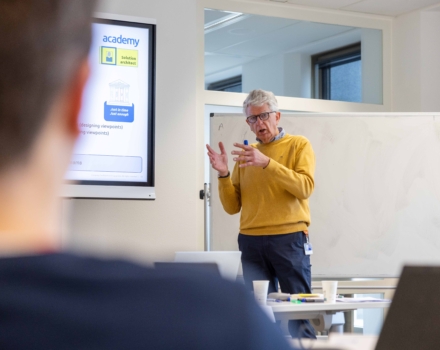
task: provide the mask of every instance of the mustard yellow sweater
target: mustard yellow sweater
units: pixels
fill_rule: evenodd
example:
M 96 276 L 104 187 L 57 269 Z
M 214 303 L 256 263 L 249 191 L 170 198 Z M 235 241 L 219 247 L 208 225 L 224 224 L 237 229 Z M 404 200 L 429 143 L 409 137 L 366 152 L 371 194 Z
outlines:
M 236 163 L 231 176 L 226 178 L 219 178 L 219 194 L 224 210 L 230 214 L 238 213 L 241 209 L 240 226 L 240 233 L 250 235 L 267 235 L 282 234 L 306 230 L 310 223 L 310 214 L 308 200 L 314 189 L 315 156 L 310 143 L 304 136 L 293 136 L 287 134 L 280 139 L 267 144 L 252 144 L 251 146 L 256 148 L 271 159 L 266 169 L 251 166 L 240 169 Z

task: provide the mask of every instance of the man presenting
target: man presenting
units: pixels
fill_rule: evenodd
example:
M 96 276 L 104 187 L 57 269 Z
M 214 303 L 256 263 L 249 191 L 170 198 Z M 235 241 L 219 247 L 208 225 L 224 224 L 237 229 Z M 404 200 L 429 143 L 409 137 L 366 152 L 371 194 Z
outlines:
M 314 188 L 315 157 L 310 143 L 305 137 L 288 135 L 283 129 L 278 127 L 281 116 L 274 94 L 263 90 L 252 90 L 242 105 L 247 123 L 256 136 L 257 143 L 249 146 L 237 143 L 233 145 L 241 149 L 232 151 L 236 163 L 231 175 L 229 171 L 225 146 L 220 142 L 220 155 L 207 145 L 211 166 L 218 171 L 220 199 L 226 212 L 230 214 L 241 212 L 238 242 L 242 257 L 242 263 L 245 282 L 248 288 L 252 289 L 252 280 L 270 280 L 269 292 L 276 292 L 279 283 L 283 293 L 311 293 L 311 273 L 310 256 L 305 253 L 305 245 L 308 241 L 308 229 L 310 218 L 308 199 Z M 314 331 L 308 321 L 289 321 L 289 330 L 292 335 L 315 338 Z

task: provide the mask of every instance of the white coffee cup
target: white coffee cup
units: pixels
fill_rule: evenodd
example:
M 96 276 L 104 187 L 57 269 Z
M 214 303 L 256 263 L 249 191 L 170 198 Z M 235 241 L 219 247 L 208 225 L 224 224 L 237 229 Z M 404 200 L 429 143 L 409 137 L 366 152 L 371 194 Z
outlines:
M 336 281 L 322 281 L 322 288 L 324 296 L 325 302 L 330 303 L 335 303 L 336 301 L 337 287 L 338 282 Z
M 254 296 L 257 303 L 263 305 L 265 305 L 267 301 L 269 282 L 268 280 L 257 280 L 253 282 Z

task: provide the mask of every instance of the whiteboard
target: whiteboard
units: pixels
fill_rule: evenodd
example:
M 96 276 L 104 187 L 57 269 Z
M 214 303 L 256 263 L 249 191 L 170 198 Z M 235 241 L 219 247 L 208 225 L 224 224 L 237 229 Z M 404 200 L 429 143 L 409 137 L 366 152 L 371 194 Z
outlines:
M 310 141 L 316 156 L 315 189 L 310 199 L 311 223 L 309 230 L 314 252 L 311 258 L 313 277 L 398 277 L 403 264 L 440 264 L 440 114 L 292 114 L 282 113 L 280 124 L 289 134 L 306 136 Z M 239 214 L 231 216 L 224 212 L 218 196 L 217 171 L 211 170 L 211 242 L 213 250 L 238 250 L 237 240 L 239 229 Z M 224 142 L 228 154 L 229 168 L 232 172 L 234 165 L 230 153 L 233 148 L 232 144 L 248 139 L 250 143 L 255 142 L 255 136 L 250 130 L 242 114 L 214 114 L 211 118 L 211 145 L 218 149 L 218 141 Z

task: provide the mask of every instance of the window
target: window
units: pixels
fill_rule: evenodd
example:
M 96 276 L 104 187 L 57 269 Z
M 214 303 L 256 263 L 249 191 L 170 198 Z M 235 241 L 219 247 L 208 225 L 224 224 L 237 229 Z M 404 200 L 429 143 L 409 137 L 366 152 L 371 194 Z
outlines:
M 312 56 L 312 68 L 313 75 L 312 80 L 314 84 L 313 92 L 315 98 L 340 101 L 353 102 L 362 102 L 361 43 L 344 47 Z
M 237 76 L 223 80 L 209 84 L 207 88 L 207 90 L 221 91 L 228 92 L 242 92 L 242 76 L 240 75 L 241 76 Z

